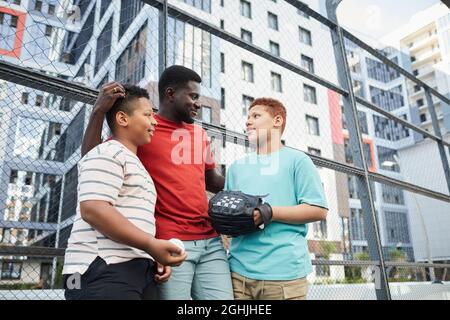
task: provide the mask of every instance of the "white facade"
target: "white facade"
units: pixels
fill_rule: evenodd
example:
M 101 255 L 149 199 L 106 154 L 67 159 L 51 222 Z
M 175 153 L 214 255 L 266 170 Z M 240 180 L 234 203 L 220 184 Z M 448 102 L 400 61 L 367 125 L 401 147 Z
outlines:
M 437 90 L 446 97 L 450 97 L 450 10 L 447 6 L 440 2 L 414 15 L 407 24 L 383 38 L 382 41 L 398 48 L 403 52 L 410 56 L 410 69 L 418 78 Z M 431 118 L 427 106 L 427 101 L 423 89 L 418 88 L 413 82 L 409 81 L 408 92 L 411 104 L 418 107 L 420 112 L 420 123 L 424 129 L 433 133 Z M 442 102 L 437 98 L 433 98 L 442 133 L 443 134 L 450 132 L 450 106 Z
M 441 201 L 409 192 L 406 193 L 408 200 L 408 207 L 415 257 L 417 261 L 446 261 L 450 260 L 450 233 L 448 232 L 450 224 L 450 203 Z M 439 155 L 437 146 L 435 142 L 428 139 L 409 147 L 399 150 L 399 162 L 404 174 L 415 179 L 413 183 L 441 193 L 448 194 L 448 187 L 444 175 L 442 163 Z M 426 173 L 423 171 L 426 167 Z
M 382 41 L 397 47 L 406 55 L 404 61 L 407 68 L 421 80 L 445 96 L 450 98 L 450 10 L 442 3 L 438 3 L 412 16 L 407 24 L 383 38 Z M 408 207 L 415 257 L 417 261 L 444 261 L 450 259 L 450 248 L 447 229 L 450 224 L 448 217 L 450 207 L 448 203 L 407 192 Z M 398 151 L 399 163 L 405 180 L 423 187 L 446 194 L 449 192 L 437 144 L 433 141 L 428 139 L 411 145 L 407 145 Z M 426 99 L 423 89 L 419 90 L 412 82 L 408 80 L 408 92 L 411 106 L 418 108 L 419 118 L 417 122 L 427 131 L 434 133 Z M 442 134 L 445 140 L 449 142 L 450 122 L 450 106 L 433 96 L 433 102 L 435 106 Z M 447 160 L 450 155 L 446 152 Z
M 346 45 L 355 94 L 372 103 L 375 90 L 383 90 L 387 97 L 390 91 L 399 96 L 397 102 L 392 99 L 377 101 L 375 105 L 399 117 L 412 121 L 418 111 L 410 106 L 407 93 L 407 84 L 404 77 L 394 73 L 388 78 L 390 70 L 386 69 L 384 64 L 376 65 L 378 60 L 360 48 L 349 42 Z M 358 104 L 358 111 L 365 114 L 367 129 L 362 135 L 364 143 L 372 146 L 371 158 L 372 166 L 371 170 L 404 181 L 405 174 L 402 167 L 396 170 L 398 161 L 395 161 L 395 157 L 385 157 L 380 153 L 383 149 L 396 154 L 398 149 L 414 144 L 418 137 L 411 131 L 376 112 Z M 411 237 L 414 238 L 410 228 L 407 199 L 404 192 L 392 190 L 382 190 L 387 187 L 378 183 L 373 184 L 375 195 L 375 208 L 379 221 L 382 246 L 386 249 L 393 248 L 407 250 L 411 258 L 413 258 Z M 402 53 L 391 48 L 384 48 L 388 58 L 397 61 L 400 66 L 404 67 Z M 362 208 L 359 199 L 354 199 L 350 196 L 349 203 L 353 214 Z M 403 217 L 406 224 L 402 224 L 398 220 L 394 225 L 387 221 L 386 215 L 395 215 Z M 366 247 L 368 242 L 358 237 L 352 240 L 352 247 Z M 389 191 L 402 193 L 395 197 L 389 197 Z M 351 230 L 355 230 L 355 226 L 350 226 Z M 382 125 L 382 120 L 387 125 Z M 359 221 L 355 219 L 351 223 Z M 401 241 L 393 239 L 403 239 Z M 346 129 L 344 133 L 348 134 Z

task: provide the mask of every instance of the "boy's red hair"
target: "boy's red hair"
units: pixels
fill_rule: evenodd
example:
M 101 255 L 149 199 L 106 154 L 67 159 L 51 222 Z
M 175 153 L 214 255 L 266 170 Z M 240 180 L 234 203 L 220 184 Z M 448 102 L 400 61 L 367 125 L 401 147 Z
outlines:
M 279 101 L 275 99 L 271 98 L 256 98 L 252 103 L 249 108 L 249 110 L 255 106 L 260 105 L 264 106 L 266 111 L 273 117 L 275 117 L 279 115 L 283 118 L 283 123 L 281 129 L 281 133 L 283 133 L 286 125 L 286 118 L 287 116 L 286 109 L 283 104 Z

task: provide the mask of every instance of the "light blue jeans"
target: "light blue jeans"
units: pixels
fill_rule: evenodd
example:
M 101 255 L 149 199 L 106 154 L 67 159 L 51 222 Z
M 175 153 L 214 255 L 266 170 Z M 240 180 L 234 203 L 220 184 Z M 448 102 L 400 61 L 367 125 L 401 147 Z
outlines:
M 164 300 L 233 300 L 233 292 L 231 280 L 231 276 L 227 256 L 220 237 L 201 240 L 183 241 L 188 257 L 179 267 L 173 267 L 171 276 L 168 282 L 157 286 L 159 299 Z

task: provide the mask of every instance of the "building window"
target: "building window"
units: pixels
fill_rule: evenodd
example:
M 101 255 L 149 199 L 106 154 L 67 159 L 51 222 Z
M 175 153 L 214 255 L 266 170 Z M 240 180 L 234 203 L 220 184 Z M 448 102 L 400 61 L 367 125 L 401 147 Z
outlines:
M 139 13 L 141 10 L 144 4 L 144 2 L 140 0 L 122 0 L 121 3 L 120 15 L 119 32 L 119 39 L 120 39 Z
M 226 148 L 226 125 L 222 124 L 220 126 L 223 130 L 224 134 L 222 136 L 222 147 L 225 148 Z
M 391 141 L 397 141 L 409 137 L 409 132 L 408 128 L 401 124 L 391 119 L 386 118 L 382 116 L 373 115 L 375 134 L 376 137 L 384 139 Z
M 40 107 L 42 106 L 43 102 L 43 96 L 41 95 L 37 95 L 36 97 L 35 106 Z
M 314 148 L 310 147 L 308 147 L 308 153 L 313 155 L 318 156 L 320 157 L 321 155 L 321 150 L 319 149 Z
M 10 173 L 10 179 L 9 183 L 13 184 L 17 183 L 18 175 L 18 171 L 16 170 L 11 170 Z
M 368 76 L 370 78 L 386 83 L 393 80 L 401 76 L 398 71 L 394 69 L 379 61 L 366 57 L 366 61 Z M 394 63 L 398 63 L 397 59 L 395 56 L 392 60 Z
M 112 1 L 105 0 L 101 0 L 100 9 L 100 19 L 101 19 L 108 8 L 111 2 Z
M 299 31 L 300 41 L 301 42 L 303 43 L 311 46 L 312 44 L 311 32 L 308 30 L 301 27 L 299 27 Z
M 319 123 L 319 119 L 315 117 L 307 115 L 306 116 L 307 132 L 312 135 L 320 136 Z
M 52 26 L 48 25 L 46 25 L 45 28 L 45 36 L 51 36 L 52 34 L 52 30 L 53 30 Z
M 360 131 L 365 134 L 368 134 L 368 128 L 367 117 L 365 112 L 361 111 L 358 110 L 358 115 L 359 121 Z
M 15 28 L 17 28 L 18 18 L 18 17 L 13 15 L 12 17 L 11 15 L 10 26 L 10 27 Z
M 366 240 L 366 237 L 364 227 L 364 220 L 363 213 L 361 209 L 356 209 L 352 208 L 351 210 L 350 208 L 350 236 L 352 240 L 358 240 L 362 241 Z
M 254 100 L 254 98 L 250 96 L 244 95 L 242 97 L 242 113 L 245 117 L 247 114 L 249 106 L 250 107 Z
M 364 142 L 363 145 L 363 150 L 366 162 L 367 162 L 367 165 L 370 169 L 373 165 L 372 158 L 372 151 L 371 146 L 369 142 Z M 348 139 L 344 139 L 344 146 L 346 162 L 349 164 L 353 164 L 353 154 L 351 149 L 349 145 L 349 141 Z
M 223 88 L 221 88 L 221 99 L 220 103 L 221 105 L 221 109 L 225 109 L 225 89 Z
M 406 213 L 400 212 L 386 211 L 385 214 L 386 223 L 388 240 L 389 243 L 394 243 L 396 244 L 400 242 L 403 243 L 410 243 L 409 231 L 407 218 Z
M 2 264 L 1 276 L 1 280 L 18 280 L 21 278 L 22 266 L 23 262 L 13 262 L 4 261 Z
M 418 99 L 417 102 L 417 106 L 420 107 L 424 105 L 424 101 L 421 97 L 421 99 Z
M 197 8 L 203 11 L 210 13 L 211 11 L 211 0 L 184 0 L 184 2 Z
M 347 181 L 349 194 L 349 198 L 352 199 L 358 199 L 359 197 L 357 190 L 358 190 L 355 177 L 350 175 L 347 175 Z
M 363 83 L 360 81 L 356 80 L 352 80 L 352 87 L 355 95 L 362 98 L 365 98 Z
M 34 10 L 41 12 L 42 8 L 42 3 L 43 5 L 42 1 L 37 0 L 35 3 Z
M 97 41 L 97 47 L 96 45 L 97 50 L 95 58 L 95 64 L 94 73 L 98 72 L 100 68 L 109 56 L 111 51 L 112 28 L 113 18 L 112 20 L 112 16 L 101 33 Z
M 420 119 L 421 123 L 425 122 L 427 121 L 427 117 L 426 113 L 422 113 L 421 115 L 420 113 Z
M 249 31 L 241 28 L 241 39 L 248 43 L 252 43 L 252 33 Z
M 68 58 L 73 60 L 72 62 L 76 63 L 79 59 L 85 49 L 87 45 L 91 43 L 90 39 L 92 37 L 95 20 L 95 10 L 91 10 L 80 32 L 76 38 L 75 43 L 71 50 L 71 57 Z M 67 41 L 70 42 L 75 33 L 69 32 L 67 37 Z M 86 12 L 80 9 L 82 13 Z
M 220 0 L 220 6 L 223 7 L 224 7 L 224 0 Z
M 48 7 L 48 11 L 47 11 L 49 15 L 54 15 L 55 13 L 55 9 L 56 9 L 55 5 L 51 4 L 49 4 Z
M 253 83 L 254 81 L 253 64 L 248 63 L 244 61 L 242 61 L 242 68 L 243 80 Z
M 21 103 L 24 104 L 28 104 L 29 94 L 28 92 L 23 92 L 22 95 Z
M 271 29 L 278 31 L 278 19 L 277 15 L 274 14 L 270 12 L 268 12 L 268 27 Z
M 280 47 L 278 43 L 271 41 L 269 41 L 269 45 L 271 54 L 278 57 L 280 56 Z
M 144 25 L 141 29 L 136 35 L 130 42 L 127 47 L 117 60 L 116 65 L 115 80 L 119 82 L 126 83 L 137 83 L 144 77 L 145 73 L 145 58 L 147 38 L 147 25 Z
M 212 123 L 212 120 L 211 107 L 206 106 L 202 106 L 202 121 L 208 123 Z
M 386 148 L 388 147 L 377 146 L 379 164 L 380 164 L 381 169 L 396 172 L 400 172 L 400 168 L 398 163 L 397 161 L 398 157 L 397 152 L 395 149 Z
M 395 110 L 404 106 L 404 99 L 403 94 L 402 85 L 393 88 L 389 90 L 384 90 L 376 87 L 370 86 L 369 87 L 370 94 L 371 98 L 371 102 L 381 108 L 387 111 L 391 111 Z
M 251 3 L 247 1 L 243 0 L 241 0 L 240 3 L 240 12 L 241 16 L 243 16 L 251 19 Z
M 304 69 L 310 71 L 308 72 L 314 73 L 314 64 L 313 59 L 309 57 L 302 54 L 301 57 L 301 67 Z
M 220 55 L 220 64 L 221 72 L 224 73 L 225 73 L 225 55 L 226 54 L 222 53 Z
M 304 101 L 307 102 L 314 103 L 312 104 L 317 104 L 316 90 L 314 87 L 304 84 L 303 87 L 304 97 Z
M 281 75 L 277 73 L 273 72 L 271 72 L 271 86 L 272 90 L 278 92 L 282 92 L 282 82 Z
M 202 78 L 202 85 L 206 87 L 211 87 L 211 69 L 212 65 L 211 52 L 211 41 L 212 35 L 208 32 L 200 29 L 182 21 L 169 17 L 168 22 L 168 31 L 170 35 L 168 43 L 168 65 L 182 65 L 196 71 Z
M 400 189 L 389 185 L 383 184 L 382 185 L 382 197 L 384 202 L 392 204 L 404 205 L 405 204 L 403 191 Z
M 220 21 L 220 27 L 223 31 L 224 29 L 224 21 L 222 18 Z

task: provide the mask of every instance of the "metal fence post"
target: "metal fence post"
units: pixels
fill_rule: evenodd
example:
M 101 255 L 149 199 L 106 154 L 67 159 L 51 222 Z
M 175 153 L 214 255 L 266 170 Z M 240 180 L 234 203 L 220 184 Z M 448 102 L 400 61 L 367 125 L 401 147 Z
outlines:
M 434 131 L 436 136 L 441 139 L 441 141 L 437 141 L 437 143 L 442 163 L 447 184 L 448 189 L 450 193 L 450 170 L 448 161 L 444 146 L 442 142 L 442 137 L 439 122 L 437 117 L 436 110 L 432 98 L 432 96 L 428 88 L 425 88 L 425 94 L 427 103 L 431 118 Z
M 168 0 L 163 0 L 163 4 L 162 9 L 159 13 L 159 46 L 160 50 L 159 59 L 159 74 L 161 75 L 163 71 L 167 68 L 167 53 L 168 45 L 167 47 L 168 27 L 167 29 L 168 21 Z
M 349 135 L 350 146 L 355 164 L 364 169 L 365 176 L 356 176 L 357 184 L 365 223 L 364 224 L 367 240 L 370 260 L 379 262 L 378 266 L 379 270 L 375 269 L 376 273 L 375 285 L 376 295 L 378 300 L 389 300 L 391 299 L 382 248 L 378 223 L 371 188 L 369 181 L 367 162 L 365 158 L 360 128 L 356 102 L 352 88 L 352 84 L 345 48 L 342 32 L 337 21 L 336 10 L 341 0 L 327 0 L 326 3 L 328 18 L 336 23 L 336 29 L 330 28 L 336 62 L 339 85 L 348 90 L 348 95 L 342 96 Z
M 61 179 L 61 195 L 59 201 L 58 215 L 57 222 L 57 227 L 55 239 L 55 248 L 57 249 L 59 246 L 59 241 L 61 225 L 61 218 L 63 202 L 64 196 L 65 178 L 66 175 L 64 174 Z M 55 282 L 57 269 L 57 257 L 54 257 L 52 263 L 52 268 L 51 285 L 51 289 L 54 289 Z
M 445 151 L 445 148 L 442 142 L 442 136 L 440 127 L 435 107 L 432 98 L 432 96 L 428 88 L 425 88 L 425 95 L 433 126 L 434 132 L 437 137 L 441 139 L 441 141 L 437 141 L 438 148 L 446 180 L 447 184 L 447 187 L 450 193 L 450 170 L 449 165 Z M 435 276 L 434 268 L 430 266 L 430 277 L 432 282 L 438 281 Z M 432 263 L 432 258 L 429 253 L 428 259 L 429 259 L 428 263 Z M 429 247 L 429 239 L 428 242 Z

